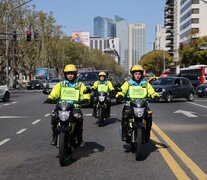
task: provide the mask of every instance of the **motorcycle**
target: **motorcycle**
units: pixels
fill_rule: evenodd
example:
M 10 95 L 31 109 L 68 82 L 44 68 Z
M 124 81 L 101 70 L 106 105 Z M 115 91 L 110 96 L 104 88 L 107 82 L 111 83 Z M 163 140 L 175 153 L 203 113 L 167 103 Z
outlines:
M 76 123 L 72 121 L 72 117 L 74 110 L 74 105 L 65 101 L 61 101 L 57 103 L 56 108 L 54 112 L 51 116 L 57 120 L 58 121 L 57 130 L 58 137 L 57 142 L 57 147 L 59 151 L 59 162 L 61 166 L 65 166 L 70 158 L 71 155 L 74 149 L 77 148 L 78 144 L 77 132 L 77 128 Z
M 127 138 L 126 142 L 130 144 L 131 144 L 132 148 L 135 153 L 135 156 L 136 160 L 139 160 L 141 156 L 142 149 L 142 145 L 146 142 L 145 140 L 146 122 L 146 116 L 148 116 L 147 112 L 148 102 L 147 100 L 143 99 L 135 99 L 130 102 L 130 106 L 132 107 L 133 111 L 133 118 L 129 120 L 129 123 L 127 129 Z
M 74 149 L 76 149 L 80 143 L 79 141 L 78 143 L 78 128 L 79 128 L 73 120 L 73 116 L 74 110 L 75 109 L 74 104 L 70 103 L 66 101 L 60 101 L 57 103 L 55 103 L 57 102 L 52 100 L 49 104 L 56 104 L 56 108 L 52 115 L 52 118 L 56 118 L 57 122 L 58 120 L 57 131 L 58 137 L 57 142 L 57 146 L 56 146 L 59 150 L 59 162 L 61 166 L 65 166 L 70 158 Z M 84 91 L 84 94 L 91 92 L 88 89 Z M 44 94 L 46 94 L 49 92 L 43 91 Z
M 97 106 L 96 104 L 97 116 L 96 116 L 98 119 L 98 125 L 100 128 L 103 124 L 104 118 L 105 118 L 109 117 L 107 116 L 108 112 L 107 113 L 108 105 L 108 93 L 103 91 L 99 91 L 97 95 L 98 99 Z

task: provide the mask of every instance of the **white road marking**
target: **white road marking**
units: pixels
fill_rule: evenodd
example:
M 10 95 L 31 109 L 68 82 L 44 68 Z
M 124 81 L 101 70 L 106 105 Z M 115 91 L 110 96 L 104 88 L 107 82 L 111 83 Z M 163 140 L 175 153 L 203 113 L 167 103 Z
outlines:
M 197 117 L 199 116 L 192 114 L 196 112 L 186 111 L 182 110 L 178 110 L 173 113 L 180 113 L 188 117 Z
M 89 116 L 92 116 L 92 114 L 90 113 L 88 114 L 82 114 L 87 117 Z M 111 116 L 115 116 L 117 114 L 110 114 Z
M 34 125 L 41 121 L 41 119 L 38 119 L 32 123 Z
M 22 129 L 17 132 L 16 133 L 16 134 L 20 134 L 27 130 L 27 128 L 23 128 L 25 129 Z
M 207 106 L 202 105 L 192 102 L 187 102 L 189 103 L 200 107 L 207 108 Z
M 47 115 L 43 115 L 46 117 L 50 116 L 52 114 L 45 114 Z
M 6 106 L 10 105 L 8 102 L 7 104 L 3 104 L 2 106 Z
M 21 118 L 28 118 L 25 116 L 0 116 L 0 119 L 8 119 Z
M 12 139 L 8 138 L 6 139 L 4 139 L 4 140 L 0 142 L 0 146 L 1 146 Z
M 11 102 L 11 104 L 16 104 L 18 102 Z

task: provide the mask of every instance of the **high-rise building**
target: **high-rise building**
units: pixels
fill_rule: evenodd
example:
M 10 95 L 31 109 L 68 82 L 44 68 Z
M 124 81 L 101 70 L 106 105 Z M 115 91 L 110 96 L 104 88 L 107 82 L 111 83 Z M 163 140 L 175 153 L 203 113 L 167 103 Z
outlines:
M 164 18 L 165 18 L 164 23 L 165 21 L 164 25 L 166 29 L 166 41 L 168 41 L 168 43 L 166 45 L 167 48 L 169 48 L 168 53 L 172 55 L 173 57 L 174 45 L 174 38 L 175 34 L 174 29 L 175 31 L 174 26 L 174 21 L 175 17 L 174 12 L 174 0 L 166 0 L 165 8 L 164 13 L 165 11 Z
M 167 50 L 166 46 L 166 42 L 167 43 L 170 41 L 166 41 L 166 28 L 161 24 L 157 25 L 156 26 L 156 35 L 155 39 L 156 37 L 155 42 L 155 50 Z
M 94 37 L 90 37 L 90 49 L 96 49 L 100 50 L 104 53 L 109 55 L 115 58 L 115 61 L 118 63 L 120 63 L 119 50 L 119 38 L 108 38 Z
M 207 35 L 207 27 L 206 29 L 207 21 L 207 0 L 181 0 L 180 3 L 180 41 L 185 42 L 183 43 L 188 43 L 191 38 L 193 38 L 205 36 Z
M 128 72 L 129 68 L 128 65 L 129 67 L 129 26 L 126 20 L 125 19 L 118 16 L 115 16 L 116 26 L 116 37 L 119 38 L 120 46 L 119 44 L 120 59 L 120 63 L 123 68 L 124 68 L 125 72 Z
M 129 24 L 129 67 L 130 69 L 132 65 L 139 64 L 139 60 L 140 61 L 142 56 L 145 54 L 146 50 L 146 25 L 144 24 Z
M 105 38 L 111 38 L 115 37 L 116 31 L 115 24 L 114 20 L 106 17 L 104 17 L 98 16 L 94 18 L 94 36 Z

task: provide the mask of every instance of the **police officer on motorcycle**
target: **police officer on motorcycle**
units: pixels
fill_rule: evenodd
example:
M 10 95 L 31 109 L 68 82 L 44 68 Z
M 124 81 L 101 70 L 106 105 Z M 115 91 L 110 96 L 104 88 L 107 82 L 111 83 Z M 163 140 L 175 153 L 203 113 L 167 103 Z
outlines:
M 92 91 L 95 93 L 94 98 L 93 112 L 93 116 L 96 117 L 97 113 L 97 109 L 96 106 L 97 108 L 98 99 L 96 95 L 98 91 L 99 91 L 103 88 L 100 87 L 106 86 L 105 87 L 110 95 L 111 97 L 115 96 L 115 91 L 113 85 L 111 81 L 107 80 L 107 74 L 105 72 L 101 72 L 98 74 L 99 80 L 97 81 L 95 81 L 93 86 L 92 87 Z M 111 101 L 109 97 L 107 99 L 107 117 L 110 117 L 110 113 L 111 105 L 110 106 Z
M 145 86 L 147 89 L 147 97 L 152 97 L 150 98 L 155 99 L 159 98 L 159 95 L 148 82 L 144 81 L 143 78 L 144 71 L 142 66 L 138 65 L 133 65 L 130 70 L 131 75 L 131 79 L 130 80 L 125 82 L 121 87 L 121 92 L 118 92 L 116 96 L 116 100 L 121 103 L 124 99 L 125 100 L 125 104 L 123 108 L 122 115 L 122 141 L 126 141 L 127 130 L 128 122 L 129 124 L 129 119 L 131 119 L 133 115 L 132 109 L 130 106 L 130 104 L 129 99 L 130 99 L 129 95 L 130 95 L 129 91 L 129 87 L 132 86 Z M 145 136 L 146 142 L 148 142 L 150 137 L 150 133 L 152 124 L 152 112 L 148 106 L 147 112 L 148 114 L 146 121 L 146 131 Z
M 45 102 L 46 103 L 51 103 L 58 100 L 62 100 L 67 101 L 70 103 L 74 104 L 73 121 L 76 122 L 77 130 L 77 142 L 79 146 L 82 143 L 83 139 L 82 140 L 83 122 L 83 115 L 80 108 L 81 102 L 81 101 L 85 100 L 83 95 L 84 91 L 88 91 L 84 83 L 80 82 L 77 81 L 77 74 L 78 70 L 76 69 L 75 65 L 71 64 L 69 64 L 65 66 L 64 71 L 64 80 L 59 82 L 55 86 L 52 90 Z M 58 137 L 57 130 L 57 126 L 58 122 L 57 115 L 57 106 L 52 116 L 51 124 L 52 126 L 53 137 L 51 143 L 51 145 L 57 146 L 57 135 Z M 74 90 L 74 89 L 79 91 L 79 97 L 77 97 L 79 102 L 72 100 L 73 98 L 70 97 L 72 93 L 68 93 L 69 92 L 75 91 Z M 66 92 L 67 92 L 67 93 L 63 93 Z

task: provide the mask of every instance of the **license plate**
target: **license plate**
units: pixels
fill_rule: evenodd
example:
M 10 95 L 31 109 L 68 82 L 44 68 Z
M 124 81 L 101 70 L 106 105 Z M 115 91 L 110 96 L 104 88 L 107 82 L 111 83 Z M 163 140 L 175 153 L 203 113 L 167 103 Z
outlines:
M 202 91 L 203 90 L 198 90 L 198 93 L 201 93 Z

